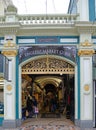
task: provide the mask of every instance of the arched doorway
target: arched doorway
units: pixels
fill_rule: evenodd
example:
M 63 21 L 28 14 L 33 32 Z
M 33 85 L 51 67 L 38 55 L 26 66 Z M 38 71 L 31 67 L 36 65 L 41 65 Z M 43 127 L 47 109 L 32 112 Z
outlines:
M 74 89 L 75 83 L 74 84 L 75 76 L 75 64 L 67 59 L 57 56 L 49 55 L 51 56 L 37 56 L 33 58 L 32 58 L 21 65 L 21 72 L 22 92 L 21 97 L 22 95 L 22 105 L 21 109 L 24 108 L 24 104 L 26 107 L 26 102 L 27 96 L 29 93 L 30 97 L 35 96 L 36 100 L 37 99 L 39 111 L 40 114 L 45 113 L 45 118 L 48 113 L 52 113 L 50 116 L 54 113 L 59 113 L 59 115 L 64 114 L 65 114 L 66 118 L 71 118 L 69 119 L 74 120 L 75 112 L 75 97 L 74 99 L 75 93 L 75 87 Z M 57 102 L 55 102 L 55 106 L 56 107 L 52 108 L 53 104 L 50 105 L 51 100 L 53 100 Z M 26 115 L 21 114 L 22 117 Z M 41 115 L 40 117 L 42 117 Z

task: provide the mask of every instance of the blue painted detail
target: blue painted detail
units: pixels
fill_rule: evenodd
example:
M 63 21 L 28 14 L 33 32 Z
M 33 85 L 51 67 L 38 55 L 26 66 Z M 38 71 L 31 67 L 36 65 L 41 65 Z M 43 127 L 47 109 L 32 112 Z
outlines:
M 34 36 L 35 37 L 32 36 L 17 36 L 17 39 L 26 39 L 37 38 Z
M 66 38 L 72 39 L 70 38 L 74 39 L 77 39 L 77 42 L 64 42 L 64 44 L 79 44 L 79 36 L 60 36 L 59 39 L 63 39 L 61 38 L 68 39 Z M 63 45 L 63 42 L 62 43 Z
M 0 45 L 2 45 L 1 40 L 4 40 L 4 37 L 0 37 Z
M 37 37 L 36 38 L 36 43 L 39 44 L 55 44 L 59 43 L 59 37 L 57 36 L 41 36 L 43 37 L 39 36 Z
M 2 126 L 4 118 L 5 117 L 0 117 L 0 126 Z
M 16 44 L 18 44 L 18 39 L 19 39 L 17 35 L 16 37 Z
M 92 36 L 92 39 L 96 39 L 96 36 Z M 96 42 L 92 43 L 95 44 L 96 44 Z
M 96 39 L 96 36 L 92 36 L 92 39 Z
M 17 36 L 16 39 L 16 43 L 19 44 L 18 40 L 21 39 L 35 39 L 36 41 L 36 37 L 30 36 Z M 29 44 L 27 43 L 19 43 L 22 44 Z M 31 43 L 34 44 L 36 43 Z
M 79 42 L 79 37 L 77 36 L 35 36 L 37 37 L 29 36 L 17 36 L 16 41 L 16 43 L 21 45 L 21 44 L 25 45 L 23 44 L 29 44 L 27 43 L 20 43 L 22 44 L 18 43 L 19 38 L 20 39 L 35 39 L 35 43 L 30 43 L 32 44 L 78 44 Z M 71 43 L 73 42 L 68 42 L 64 43 L 66 42 L 62 43 L 64 42 L 61 43 L 60 40 L 61 38 L 65 38 L 66 39 L 67 38 L 72 39 L 70 38 L 74 39 L 72 38 L 77 39 L 77 43 L 75 42 Z
M 96 13 L 95 4 L 95 0 L 89 0 L 89 20 L 91 21 L 95 21 L 96 19 L 96 17 L 95 14 L 96 16 L 95 11 Z
M 78 56 L 78 119 L 80 119 L 80 58 Z
M 16 57 L 16 108 L 15 106 L 16 110 L 16 119 L 19 119 L 19 91 L 18 84 L 19 84 L 18 81 L 19 83 L 18 76 L 18 65 L 19 67 L 18 61 L 19 63 L 18 58 L 18 54 Z

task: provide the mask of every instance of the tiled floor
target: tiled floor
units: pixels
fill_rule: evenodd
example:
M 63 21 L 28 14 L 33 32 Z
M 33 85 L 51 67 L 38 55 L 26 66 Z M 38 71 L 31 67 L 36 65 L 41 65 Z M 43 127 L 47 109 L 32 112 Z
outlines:
M 75 126 L 73 122 L 67 119 L 63 118 L 31 118 L 26 120 L 22 123 L 21 127 L 14 129 L 4 129 L 7 130 L 96 130 L 96 128 L 92 129 L 87 129 L 89 128 L 85 129 L 80 129 L 80 128 Z M 0 128 L 0 130 L 5 130 L 2 128 Z
M 29 119 L 24 122 L 24 124 L 22 124 L 21 129 L 24 130 L 82 130 L 80 128 L 75 126 L 73 122 L 68 119 L 64 118 L 38 118 L 32 119 L 34 118 L 30 119 Z M 94 129 L 84 129 L 87 130 L 92 130 Z M 96 130 L 95 128 L 94 130 L 95 130 Z

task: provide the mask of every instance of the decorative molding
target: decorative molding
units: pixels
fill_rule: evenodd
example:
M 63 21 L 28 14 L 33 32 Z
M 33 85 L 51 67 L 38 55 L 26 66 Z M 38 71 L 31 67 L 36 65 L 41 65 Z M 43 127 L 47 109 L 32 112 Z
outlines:
M 82 50 L 84 49 L 78 51 L 78 56 L 88 55 L 89 57 L 89 55 L 92 56 L 95 52 L 96 51 L 92 49 L 90 50 Z
M 4 44 L 4 47 L 7 48 L 12 47 L 10 48 L 16 47 L 16 44 L 15 43 L 11 43 L 11 41 L 9 39 L 8 42 Z
M 70 74 L 68 73 L 73 74 L 74 74 L 75 70 L 74 71 L 74 66 L 67 62 L 63 60 L 58 59 L 56 58 L 48 57 L 48 55 L 44 58 L 33 60 L 22 67 L 22 74 L 28 74 L 28 73 L 32 74 L 30 73 L 35 74 L 33 73 L 37 74 L 35 73 L 39 74 L 38 73 L 42 74 L 43 72 L 43 74 L 45 73 L 56 74 L 54 73 L 58 74 L 56 73 L 61 74 L 59 73 L 65 74 Z
M 76 38 L 60 38 L 60 42 L 63 43 L 77 43 L 78 41 L 78 39 Z
M 76 30 L 78 30 L 78 33 L 88 33 L 89 34 L 90 33 L 91 34 L 95 32 L 95 29 L 91 28 L 87 27 L 89 26 L 83 27 L 85 26 L 81 27 L 83 26 L 80 27 Z
M 36 43 L 35 38 L 25 39 L 21 38 L 23 39 L 18 39 L 18 42 L 19 44 L 22 43 L 20 44 L 25 43 L 30 44 L 31 43 L 35 43 L 35 41 Z
M 0 81 L 3 81 L 5 79 L 2 77 L 0 77 Z
M 11 85 L 7 85 L 6 88 L 9 92 L 10 91 L 12 90 L 12 86 Z
M 9 50 L 5 50 L 7 51 L 2 51 L 2 54 L 5 56 L 16 56 L 17 55 L 17 51 L 15 50 L 11 51 Z
M 88 86 L 87 83 L 84 87 L 84 89 L 87 93 L 90 89 L 89 84 Z
M 84 41 L 86 42 L 81 43 L 80 46 L 87 47 L 92 47 L 90 46 L 94 45 L 87 40 Z
M 8 42 L 4 44 L 2 52 L 3 55 L 8 56 L 16 56 L 17 54 L 17 47 L 15 43 L 11 43 L 10 39 Z

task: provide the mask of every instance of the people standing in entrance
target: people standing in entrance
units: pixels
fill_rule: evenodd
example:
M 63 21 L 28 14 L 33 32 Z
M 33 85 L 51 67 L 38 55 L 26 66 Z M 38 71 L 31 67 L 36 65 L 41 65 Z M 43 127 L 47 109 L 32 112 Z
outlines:
M 28 96 L 26 104 L 26 109 L 28 112 L 27 118 L 30 117 L 28 118 L 32 117 L 32 109 L 33 111 L 32 105 L 32 101 L 30 97 L 31 96 Z
M 32 102 L 34 111 L 35 116 L 37 117 L 38 112 L 39 113 L 37 105 L 38 104 L 36 99 L 34 95 L 32 98 Z
M 32 96 L 32 100 L 33 106 L 37 107 L 37 101 L 35 97 L 36 96 Z
M 55 112 L 57 107 L 57 102 L 55 97 L 53 95 L 50 100 L 50 112 Z

